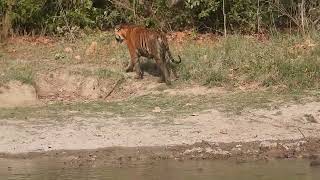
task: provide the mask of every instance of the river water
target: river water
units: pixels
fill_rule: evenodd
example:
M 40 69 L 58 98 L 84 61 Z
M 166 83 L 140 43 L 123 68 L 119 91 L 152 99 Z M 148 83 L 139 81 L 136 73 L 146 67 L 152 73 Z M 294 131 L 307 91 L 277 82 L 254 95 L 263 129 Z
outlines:
M 0 179 L 3 180 L 62 180 L 74 179 L 79 180 L 93 180 L 98 179 L 109 180 L 214 180 L 212 179 L 221 180 L 320 180 L 320 167 L 309 167 L 310 162 L 306 160 L 274 160 L 266 162 L 262 161 L 241 163 L 237 163 L 234 161 L 225 161 L 193 160 L 185 161 L 163 160 L 152 163 L 140 163 L 121 167 L 117 167 L 112 165 L 108 165 L 96 167 L 87 167 L 69 168 L 62 163 L 55 162 L 51 160 L 14 160 L 0 159 Z

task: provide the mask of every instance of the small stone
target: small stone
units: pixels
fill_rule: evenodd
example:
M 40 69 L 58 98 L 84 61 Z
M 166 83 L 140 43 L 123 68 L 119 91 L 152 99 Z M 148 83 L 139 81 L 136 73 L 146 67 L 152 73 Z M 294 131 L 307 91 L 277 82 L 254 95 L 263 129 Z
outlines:
M 210 147 L 206 147 L 208 148 L 205 148 L 205 152 L 207 153 L 211 153 L 215 151 Z
M 281 146 L 287 151 L 291 149 L 286 145 L 282 144 Z
M 267 150 L 277 147 L 278 144 L 275 142 L 274 142 L 265 141 L 261 142 L 259 146 L 260 150 Z
M 81 60 L 81 56 L 80 55 L 76 55 L 75 58 L 77 60 Z
M 199 114 L 198 113 L 195 113 L 191 114 L 191 116 L 199 116 Z
M 68 47 L 67 47 L 63 50 L 68 53 L 72 53 L 73 52 L 72 48 Z
M 228 134 L 227 130 L 225 129 L 221 130 L 220 129 L 219 133 L 224 134 Z
M 152 111 L 152 112 L 159 113 L 161 112 L 161 108 L 159 107 L 155 107 Z
M 234 153 L 240 153 L 242 149 L 240 148 L 235 147 L 231 149 L 231 152 Z

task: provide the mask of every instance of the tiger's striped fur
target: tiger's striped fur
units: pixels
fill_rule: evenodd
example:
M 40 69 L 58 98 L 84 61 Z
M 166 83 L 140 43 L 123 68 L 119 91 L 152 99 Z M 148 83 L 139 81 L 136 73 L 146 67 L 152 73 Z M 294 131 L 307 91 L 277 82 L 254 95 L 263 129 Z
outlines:
M 175 61 L 171 55 L 168 43 L 166 36 L 162 33 L 158 31 L 150 29 L 145 28 L 140 26 L 130 25 L 120 25 L 115 28 L 116 41 L 120 42 L 125 41 L 128 47 L 131 58 L 129 64 L 126 69 L 126 72 L 129 72 L 135 70 L 137 74 L 136 78 L 141 79 L 143 78 L 143 73 L 140 67 L 140 57 L 153 58 L 156 62 L 161 71 L 161 77 L 160 82 L 164 82 L 168 85 L 172 84 L 171 83 L 170 78 L 170 71 L 172 71 L 176 79 L 178 77 L 175 69 L 171 63 L 175 63 L 177 64 L 181 63 L 181 57 L 179 56 L 179 61 Z

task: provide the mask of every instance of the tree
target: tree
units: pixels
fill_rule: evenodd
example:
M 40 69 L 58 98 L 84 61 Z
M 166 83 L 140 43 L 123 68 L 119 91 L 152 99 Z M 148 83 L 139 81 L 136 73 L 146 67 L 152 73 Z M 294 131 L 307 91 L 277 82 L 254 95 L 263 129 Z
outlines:
M 1 27 L 0 31 L 0 41 L 7 38 L 12 27 L 11 24 L 11 20 L 12 6 L 14 5 L 14 1 L 12 0 L 7 0 L 5 4 L 4 2 L 4 9 L 2 13 L 4 14 L 2 18 L 0 19 L 1 21 L 2 26 L 0 26 Z
M 223 0 L 223 17 L 224 21 L 223 19 L 224 27 L 224 37 L 228 36 L 227 35 L 227 30 L 226 23 L 227 23 L 226 20 L 227 22 L 226 18 L 225 5 L 225 0 Z
M 301 16 L 301 21 L 302 33 L 305 34 L 305 19 L 304 21 L 305 17 L 304 19 L 305 13 L 305 0 L 301 0 L 300 12 Z

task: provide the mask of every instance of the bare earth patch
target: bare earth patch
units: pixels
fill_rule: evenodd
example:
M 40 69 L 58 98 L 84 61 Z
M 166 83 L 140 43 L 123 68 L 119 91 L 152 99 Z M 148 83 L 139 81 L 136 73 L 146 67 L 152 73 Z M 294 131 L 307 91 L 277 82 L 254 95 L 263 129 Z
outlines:
M 79 75 L 71 74 L 67 71 L 58 71 L 54 72 L 50 72 L 47 74 L 41 74 L 37 76 L 36 83 L 37 90 L 38 94 L 42 99 L 65 100 L 74 100 L 78 98 L 89 99 L 97 99 L 104 94 L 101 90 L 99 84 L 100 83 L 97 78 L 91 77 L 86 77 Z M 104 88 L 108 88 L 107 84 Z
M 0 108 L 16 107 L 20 106 L 30 106 L 39 104 L 39 102 L 37 98 L 36 90 L 35 89 L 32 85 L 24 84 L 18 81 L 12 81 L 4 86 L 0 86 Z
M 177 95 L 188 96 L 195 96 L 211 94 L 222 94 L 226 92 L 227 91 L 223 88 L 209 88 L 204 86 L 194 85 L 193 86 L 184 88 L 182 89 L 167 89 L 162 92 L 168 93 L 168 94 L 173 96 Z

